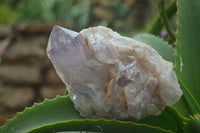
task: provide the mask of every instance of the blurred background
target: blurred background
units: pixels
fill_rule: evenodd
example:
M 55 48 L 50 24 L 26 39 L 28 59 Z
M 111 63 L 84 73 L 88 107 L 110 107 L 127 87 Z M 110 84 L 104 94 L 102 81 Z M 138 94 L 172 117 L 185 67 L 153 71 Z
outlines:
M 109 27 L 123 35 L 131 37 L 137 33 L 143 32 L 157 15 L 156 8 L 152 0 L 0 0 L 0 125 L 4 124 L 7 118 L 11 118 L 18 112 L 23 111 L 25 107 L 31 106 L 35 102 L 41 102 L 46 98 L 50 99 L 55 97 L 58 95 L 64 95 L 65 91 L 65 86 L 57 76 L 53 67 L 46 55 L 46 48 L 50 31 L 55 24 L 77 31 L 93 26 L 101 25 Z

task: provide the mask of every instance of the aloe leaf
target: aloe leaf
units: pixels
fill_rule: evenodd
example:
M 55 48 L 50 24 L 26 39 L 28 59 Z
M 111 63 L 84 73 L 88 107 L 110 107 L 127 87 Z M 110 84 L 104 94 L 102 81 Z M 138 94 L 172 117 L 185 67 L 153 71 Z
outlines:
M 130 122 L 119 121 L 115 120 L 104 120 L 106 119 L 94 120 L 89 119 L 87 120 L 75 120 L 63 122 L 59 122 L 54 124 L 44 126 L 33 130 L 27 133 L 51 133 L 65 131 L 92 131 L 108 133 L 113 133 L 111 132 L 118 133 L 133 133 L 131 132 L 138 133 L 171 133 L 173 132 L 169 130 L 165 130 L 158 127 L 152 127 L 147 125 Z
M 34 132 L 38 132 L 42 133 L 44 132 L 67 131 L 80 131 L 84 130 L 91 131 L 100 131 L 102 130 L 106 132 L 112 132 L 110 131 L 119 132 L 125 131 L 128 132 L 147 132 L 152 133 L 156 132 L 161 133 L 165 133 L 172 132 L 172 131 L 154 127 L 146 125 L 147 124 L 138 124 L 131 122 L 125 122 L 114 120 L 107 120 L 103 119 L 97 120 L 82 119 L 77 111 L 74 109 L 73 104 L 70 99 L 69 96 L 65 96 L 61 97 L 60 96 L 56 98 L 51 100 L 46 100 L 43 102 L 39 104 L 35 104 L 31 107 L 30 108 L 26 108 L 23 113 L 18 113 L 13 119 L 9 121 L 0 129 L 0 133 L 11 133 Z M 101 128 L 97 127 L 100 126 Z
M 158 37 L 150 34 L 139 34 L 135 36 L 134 39 L 138 41 L 142 42 L 150 46 L 156 50 L 165 60 L 170 61 L 174 63 L 174 59 L 173 54 L 175 51 L 175 49 L 165 41 Z
M 199 60 L 200 54 L 200 44 L 199 46 L 200 40 L 199 42 L 200 34 L 200 14 L 200 9 L 199 11 L 200 5 L 200 1 L 198 0 L 189 1 L 187 0 L 178 0 L 178 28 L 177 32 L 176 49 L 176 54 L 175 59 L 176 63 L 175 66 L 175 70 L 180 82 L 184 83 L 184 85 L 182 88 L 184 93 L 184 97 L 188 105 L 191 105 L 195 107 L 190 108 L 191 112 L 195 113 L 200 112 L 200 97 L 199 99 L 200 91 L 200 81 L 199 83 L 200 75 L 200 58 Z M 188 96 L 190 97 L 185 97 L 186 93 L 192 94 Z M 194 104 L 192 103 L 197 102 Z
M 45 124 L 50 124 L 54 123 L 58 121 L 65 121 L 73 119 L 82 119 L 79 114 L 74 108 L 72 103 L 68 96 L 66 96 L 60 97 L 60 96 L 56 98 L 51 100 L 45 100 L 44 102 L 35 104 L 31 107 L 30 108 L 26 108 L 23 112 L 19 113 L 11 120 L 7 121 L 7 123 L 0 129 L 0 133 L 21 133 L 29 131 L 34 128 L 40 127 Z

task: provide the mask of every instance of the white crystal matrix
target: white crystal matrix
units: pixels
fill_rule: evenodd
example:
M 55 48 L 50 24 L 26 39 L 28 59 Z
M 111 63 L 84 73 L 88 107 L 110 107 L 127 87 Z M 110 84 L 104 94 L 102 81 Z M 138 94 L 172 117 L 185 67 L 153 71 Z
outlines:
M 135 40 L 122 36 L 108 28 L 100 26 L 83 30 L 79 33 L 57 26 L 55 26 L 52 31 L 49 40 L 47 51 L 48 56 L 53 64 L 58 74 L 67 87 L 70 97 L 73 102 L 76 109 L 80 112 L 81 116 L 88 118 L 101 118 L 127 120 L 127 119 L 138 120 L 150 115 L 159 115 L 166 105 L 172 105 L 180 99 L 182 92 L 179 86 L 176 75 L 173 70 L 173 63 L 164 60 L 153 48 Z

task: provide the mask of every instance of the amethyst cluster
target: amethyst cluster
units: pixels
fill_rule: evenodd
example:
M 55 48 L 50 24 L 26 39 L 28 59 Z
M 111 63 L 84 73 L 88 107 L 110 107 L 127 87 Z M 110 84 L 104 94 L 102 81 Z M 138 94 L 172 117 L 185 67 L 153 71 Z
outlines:
M 55 68 L 58 75 L 67 86 L 67 90 L 71 99 L 74 104 L 75 108 L 79 111 L 81 116 L 89 118 L 101 118 L 127 120 L 129 119 L 134 120 L 138 120 L 150 115 L 159 115 L 166 105 L 172 105 L 180 99 L 182 92 L 180 88 L 171 62 L 165 61 L 153 48 L 135 40 L 122 36 L 108 28 L 101 26 L 85 29 L 79 33 L 63 28 L 59 26 L 55 26 L 52 31 L 49 40 L 47 51 L 48 56 Z

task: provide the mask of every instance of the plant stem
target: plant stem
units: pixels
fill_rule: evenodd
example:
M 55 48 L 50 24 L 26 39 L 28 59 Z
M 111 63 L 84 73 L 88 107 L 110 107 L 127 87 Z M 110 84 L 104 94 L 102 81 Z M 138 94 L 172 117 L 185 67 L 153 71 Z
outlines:
M 160 15 L 156 17 L 150 25 L 151 25 L 149 29 L 146 31 L 151 34 L 158 35 L 163 27 L 163 24 L 161 22 L 161 17 Z M 171 3 L 166 7 L 165 12 L 166 10 L 166 14 L 169 19 L 173 17 L 172 16 L 176 13 L 177 9 L 176 5 L 176 1 L 175 1 Z
M 166 10 L 165 12 L 165 7 L 164 0 L 160 0 L 159 3 L 160 7 L 159 5 L 160 14 L 162 17 L 163 23 L 165 27 L 168 32 L 168 34 L 170 38 L 171 41 L 174 42 L 176 41 L 176 38 L 171 29 L 169 25 L 169 21 L 167 17 Z

